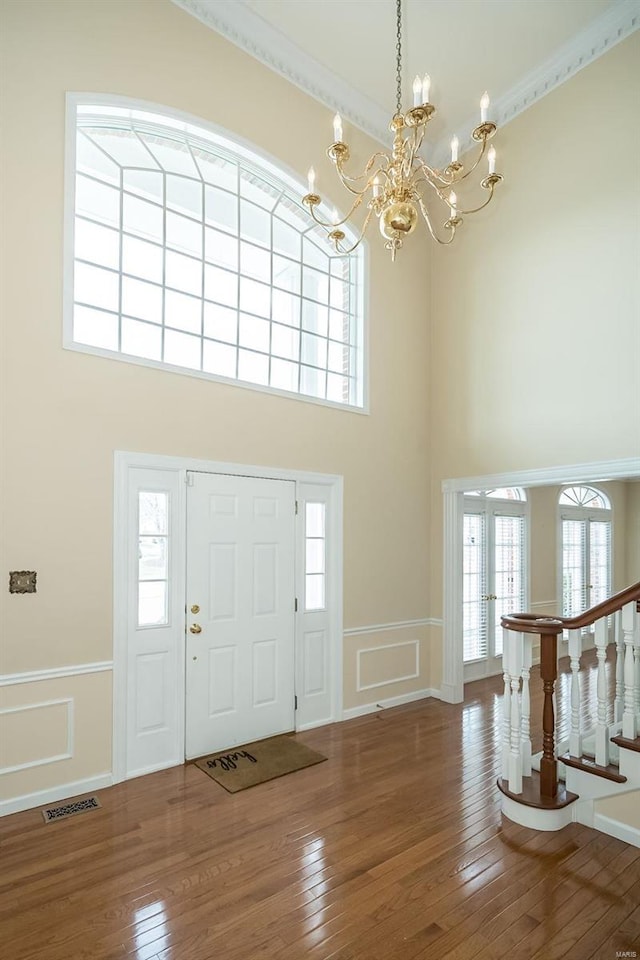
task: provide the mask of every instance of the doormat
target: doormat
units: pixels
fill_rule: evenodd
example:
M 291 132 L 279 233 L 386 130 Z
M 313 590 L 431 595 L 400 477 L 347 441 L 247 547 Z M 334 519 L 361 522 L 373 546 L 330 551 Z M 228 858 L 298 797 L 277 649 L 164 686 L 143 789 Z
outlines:
M 50 808 L 46 808 L 41 811 L 45 822 L 49 823 L 102 807 L 96 796 L 91 797 Z
M 288 736 L 280 736 L 219 752 L 197 760 L 195 765 L 227 790 L 233 793 L 319 763 L 326 760 L 325 756 Z

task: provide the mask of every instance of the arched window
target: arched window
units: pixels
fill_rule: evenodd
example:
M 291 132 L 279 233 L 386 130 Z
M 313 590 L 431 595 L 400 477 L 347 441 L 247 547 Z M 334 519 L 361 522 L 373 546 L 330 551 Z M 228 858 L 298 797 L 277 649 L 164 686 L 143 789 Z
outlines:
M 517 488 L 497 488 L 486 490 L 469 491 L 465 493 L 465 496 L 474 496 L 495 499 L 501 499 L 513 501 L 526 502 L 527 497 L 523 488 L 515 487 Z
M 364 255 L 339 256 L 332 252 L 322 229 L 312 224 L 299 199 L 305 188 L 272 163 L 209 128 L 172 115 L 133 108 L 128 101 L 75 97 L 70 98 L 75 203 L 69 229 L 68 256 L 74 256 L 68 276 L 66 346 L 127 360 L 352 407 L 364 406 L 362 296 Z
M 573 485 L 563 488 L 558 499 L 560 514 L 562 558 L 562 612 L 564 616 L 574 616 L 606 599 L 611 594 L 611 528 L 611 505 L 609 499 L 602 491 L 590 486 Z
M 594 488 L 586 486 L 571 486 L 564 489 L 561 493 L 559 499 L 560 506 L 571 506 L 590 509 L 598 509 L 609 510 L 611 507 L 609 499 L 600 491 Z

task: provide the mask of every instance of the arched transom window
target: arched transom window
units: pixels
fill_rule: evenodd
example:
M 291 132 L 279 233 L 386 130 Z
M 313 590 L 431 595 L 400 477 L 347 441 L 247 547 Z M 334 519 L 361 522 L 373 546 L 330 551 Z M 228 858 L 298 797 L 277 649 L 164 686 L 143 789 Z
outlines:
M 592 509 L 599 509 L 606 510 L 610 509 L 610 502 L 603 492 L 591 487 L 585 486 L 571 486 L 564 489 L 561 493 L 559 499 L 560 506 L 571 506 Z
M 71 97 L 75 198 L 68 247 L 73 253 L 66 340 L 66 346 L 138 362 L 351 407 L 363 407 L 362 255 L 333 256 L 322 231 L 311 223 L 299 199 L 305 187 L 248 149 L 205 127 L 162 113 L 130 108 L 121 100 L 108 103 Z

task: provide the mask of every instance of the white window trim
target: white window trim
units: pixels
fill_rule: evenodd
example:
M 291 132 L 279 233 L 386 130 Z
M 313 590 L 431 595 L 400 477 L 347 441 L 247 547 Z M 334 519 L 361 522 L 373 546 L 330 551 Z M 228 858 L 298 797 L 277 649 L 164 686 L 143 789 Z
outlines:
M 81 353 L 220 383 L 362 415 L 369 415 L 369 285 L 366 279 L 369 275 L 369 253 L 367 241 L 361 244 L 361 276 L 356 285 L 358 301 L 355 317 L 359 317 L 361 342 L 356 347 L 362 406 L 347 404 L 234 379 L 153 360 L 120 354 L 98 347 L 76 343 L 73 339 L 73 275 L 74 243 L 76 118 L 78 106 L 89 104 L 153 112 L 209 130 L 213 134 L 232 143 L 237 153 L 255 164 L 256 156 L 264 166 L 265 172 L 285 182 L 300 196 L 307 192 L 307 187 L 295 170 L 245 138 L 205 119 L 168 106 L 134 98 L 70 91 L 66 97 L 64 191 L 63 292 L 63 348 Z M 330 218 L 330 207 L 323 203 L 318 210 Z
M 186 601 L 186 474 L 190 471 L 295 481 L 297 500 L 303 499 L 305 485 L 322 486 L 331 498 L 327 530 L 327 591 L 331 601 L 327 613 L 330 635 L 330 662 L 328 677 L 331 685 L 329 714 L 306 723 L 303 709 L 296 713 L 296 731 L 342 720 L 343 695 L 343 478 L 339 475 L 329 475 L 277 468 L 158 455 L 116 451 L 114 455 L 114 538 L 113 561 L 114 597 L 113 616 L 113 783 L 127 779 L 127 640 L 130 611 L 130 584 L 128 578 L 128 555 L 134 534 L 130 498 L 130 475 L 136 470 L 158 471 L 163 490 L 167 474 L 172 474 L 177 495 L 173 510 L 174 526 L 173 557 L 170 588 L 174 594 L 173 611 L 184 610 Z M 178 629 L 177 664 L 178 723 L 172 737 L 172 758 L 161 767 L 175 765 L 184 762 L 185 730 L 184 725 L 186 692 L 184 680 L 185 633 L 182 625 Z M 303 622 L 300 615 L 296 619 L 295 649 L 299 649 Z M 297 515 L 296 549 L 299 553 L 303 527 Z M 301 597 L 300 562 L 297 568 L 296 596 Z

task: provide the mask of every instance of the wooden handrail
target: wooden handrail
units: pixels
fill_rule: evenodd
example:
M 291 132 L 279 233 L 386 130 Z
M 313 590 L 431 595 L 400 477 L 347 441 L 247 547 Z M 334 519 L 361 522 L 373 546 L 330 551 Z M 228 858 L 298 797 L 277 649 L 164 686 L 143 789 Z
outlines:
M 563 630 L 577 629 L 591 625 L 603 617 L 611 615 L 633 600 L 640 600 L 640 582 L 628 587 L 584 612 L 574 617 L 539 617 L 535 614 L 525 613 L 510 614 L 501 618 L 501 624 L 504 628 L 526 633 L 559 635 Z

